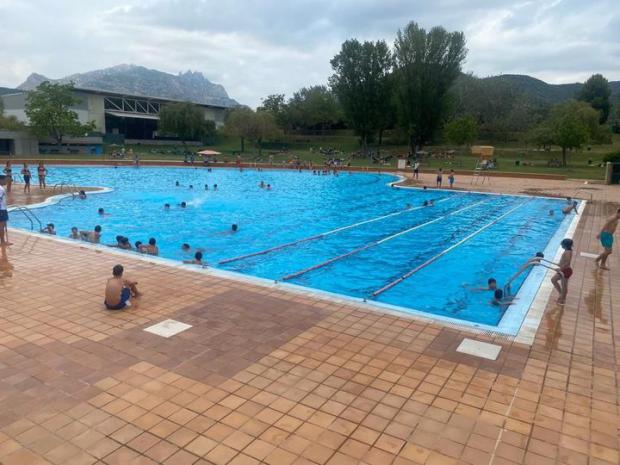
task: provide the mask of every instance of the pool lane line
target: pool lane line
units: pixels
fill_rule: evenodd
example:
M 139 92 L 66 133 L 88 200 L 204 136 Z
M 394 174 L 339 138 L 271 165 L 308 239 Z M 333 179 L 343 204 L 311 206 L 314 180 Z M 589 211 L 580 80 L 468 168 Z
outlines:
M 525 201 L 516 206 L 476 231 L 467 236 L 463 239 L 444 250 L 406 273 L 400 277 L 377 290 L 372 292 L 371 296 L 375 297 L 384 292 L 399 284 L 438 259 L 469 240 L 478 234 L 492 226 L 511 213 L 529 202 L 529 200 L 525 200 Z
M 334 262 L 358 253 L 362 251 L 381 244 L 398 237 L 439 221 L 450 216 L 469 209 L 482 203 L 488 202 L 486 199 L 469 205 L 442 216 L 438 217 L 434 219 L 407 229 L 398 233 L 388 236 L 380 240 L 371 242 L 360 247 L 325 261 L 282 277 L 283 282 L 315 270 L 321 268 Z
M 408 208 L 367 220 L 338 228 L 322 233 L 297 240 L 283 244 L 259 251 L 227 259 L 221 260 L 217 263 L 220 265 L 242 260 L 256 256 L 267 254 L 285 248 L 294 246 L 301 243 L 320 239 L 330 235 L 377 221 L 409 212 L 425 208 L 423 205 L 419 207 Z M 457 196 L 449 196 L 440 199 L 435 202 L 438 203 L 446 201 Z

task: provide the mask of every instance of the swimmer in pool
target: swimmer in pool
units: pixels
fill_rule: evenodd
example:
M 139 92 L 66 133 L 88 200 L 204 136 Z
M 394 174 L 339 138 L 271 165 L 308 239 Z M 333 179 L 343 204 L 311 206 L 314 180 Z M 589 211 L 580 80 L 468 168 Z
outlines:
M 183 201 L 178 205 L 182 208 L 186 208 L 187 204 L 185 201 Z
M 45 227 L 41 229 L 41 232 L 45 234 L 56 235 L 56 232 L 55 227 L 53 223 L 49 223 Z
M 99 243 L 102 229 L 100 225 L 96 225 L 93 231 L 80 231 L 79 233 L 82 240 L 93 243 Z
M 562 209 L 562 213 L 566 215 L 570 214 L 573 210 L 576 213 L 578 213 L 577 207 L 578 203 L 577 201 L 573 201 L 572 203 L 566 206 Z
M 170 205 L 171 204 L 167 203 L 164 205 L 164 209 L 166 210 L 170 210 Z
M 72 239 L 80 239 L 78 228 L 74 226 L 74 227 L 71 228 L 71 232 L 69 236 L 68 237 Z
M 149 245 L 141 245 L 140 247 L 140 251 L 149 255 L 158 256 L 159 252 L 158 246 L 156 244 L 156 239 L 154 238 L 150 238 L 148 244 Z
M 487 280 L 487 287 L 482 287 L 474 288 L 471 290 L 476 291 L 495 291 L 497 288 L 497 282 L 495 278 L 492 277 Z
M 513 303 L 516 299 L 512 296 L 505 296 L 501 289 L 495 289 L 493 297 L 491 301 L 490 300 L 491 305 L 498 306 L 507 307 Z
M 194 256 L 194 259 L 190 260 L 184 260 L 183 263 L 188 264 L 204 265 L 202 260 L 203 256 L 202 252 L 198 251 L 197 251 Z
M 106 211 L 102 208 L 98 208 L 98 215 L 101 216 L 109 216 L 109 214 L 105 212 Z

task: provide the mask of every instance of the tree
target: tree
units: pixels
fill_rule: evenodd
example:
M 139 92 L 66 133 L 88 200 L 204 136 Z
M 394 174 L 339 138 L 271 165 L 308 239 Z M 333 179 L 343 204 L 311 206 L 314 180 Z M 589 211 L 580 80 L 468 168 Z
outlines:
M 224 132 L 229 135 L 239 137 L 240 139 L 240 151 L 245 152 L 245 140 L 248 135 L 252 133 L 253 115 L 254 112 L 248 107 L 240 107 L 231 108 L 227 113 L 225 120 Z
M 602 124 L 606 122 L 609 116 L 611 107 L 610 100 L 611 90 L 607 79 L 600 74 L 594 74 L 585 82 L 578 96 L 579 100 L 589 103 L 593 108 L 599 112 L 599 123 Z
M 3 101 L 0 98 L 0 129 L 12 131 L 21 131 L 26 129 L 26 126 L 22 122 L 18 121 L 15 116 L 5 116 L 4 113 Z
M 284 130 L 288 129 L 290 125 L 290 121 L 288 108 L 284 94 L 271 94 L 262 100 L 262 105 L 257 108 L 257 111 L 270 113 L 274 118 L 279 127 Z
M 267 139 L 276 137 L 281 133 L 272 114 L 264 111 L 254 111 L 247 107 L 239 107 L 231 110 L 228 114 L 226 118 L 224 130 L 227 134 L 240 137 L 241 141 L 241 152 L 246 148 L 244 143 L 246 139 L 254 143 L 258 150 L 260 156 L 262 153 L 262 142 Z
M 313 86 L 308 88 L 303 88 L 295 93 L 288 103 L 291 124 L 297 129 L 303 129 L 307 130 L 316 129 L 324 130 L 329 128 L 336 124 L 342 120 L 342 112 L 338 101 L 334 93 L 324 86 Z
M 185 147 L 187 140 L 200 140 L 207 136 L 215 135 L 215 122 L 210 120 L 206 120 L 203 109 L 195 104 L 187 102 L 165 104 L 160 110 L 158 128 L 161 132 L 174 135 L 180 139 Z
M 555 106 L 552 110 L 551 115 L 548 121 L 544 123 L 548 128 L 553 143 L 561 147 L 562 151 L 562 158 L 563 166 L 566 166 L 566 150 L 579 148 L 588 141 L 593 140 L 600 140 L 604 132 L 599 123 L 599 113 L 586 103 L 574 100 L 571 100 Z
M 391 87 L 390 74 L 392 62 L 391 52 L 384 41 L 371 42 L 367 41 L 362 43 L 354 39 L 345 41 L 342 45 L 341 51 L 330 61 L 335 74 L 330 77 L 330 84 L 340 103 L 346 119 L 349 124 L 361 138 L 362 154 L 366 156 L 368 152 L 368 140 L 374 133 L 381 132 L 389 124 L 389 120 L 386 116 L 391 110 Z
M 445 125 L 444 130 L 444 134 L 448 141 L 457 145 L 471 145 L 476 140 L 478 133 L 478 125 L 472 116 L 463 116 L 455 119 Z
M 28 93 L 25 108 L 25 112 L 28 118 L 31 132 L 40 137 L 52 137 L 58 145 L 62 144 L 63 136 L 76 136 L 83 135 L 93 130 L 95 126 L 94 121 L 84 124 L 80 123 L 78 116 L 71 108 L 82 101 L 73 95 L 73 83 L 66 84 L 52 83 L 45 81 L 36 88 Z
M 440 126 L 447 112 L 449 102 L 448 92 L 452 84 L 461 72 L 461 66 L 466 56 L 465 40 L 463 32 L 448 32 L 442 27 L 434 27 L 428 33 L 414 22 L 410 22 L 403 30 L 399 30 L 394 47 L 396 86 L 396 98 L 401 126 L 408 136 L 412 153 L 432 138 L 435 132 Z

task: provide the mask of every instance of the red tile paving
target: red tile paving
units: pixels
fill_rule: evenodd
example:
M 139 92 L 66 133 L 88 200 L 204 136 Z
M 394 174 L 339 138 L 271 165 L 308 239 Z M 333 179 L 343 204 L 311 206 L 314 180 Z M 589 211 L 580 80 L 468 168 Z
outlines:
M 311 464 L 424 465 L 447 464 L 575 464 L 602 465 L 619 463 L 620 392 L 618 380 L 620 288 L 617 283 L 620 254 L 611 255 L 612 272 L 595 271 L 592 260 L 577 256 L 566 306 L 548 305 L 532 345 L 519 344 L 504 336 L 475 334 L 459 328 L 249 284 L 125 257 L 121 258 L 127 271 L 138 279 L 145 296 L 130 310 L 112 313 L 103 309 L 101 298 L 106 275 L 120 257 L 77 245 L 68 245 L 11 230 L 14 246 L 2 250 L 0 276 L 0 464 L 55 464 Z M 577 252 L 599 250 L 595 236 L 605 216 L 617 208 L 618 190 L 597 185 L 575 235 Z M 503 346 L 496 362 L 456 353 L 455 349 L 464 336 Z M 141 330 L 168 317 L 191 324 L 192 328 L 167 340 Z M 555 181 L 537 181 L 540 189 L 555 189 Z M 517 187 L 507 180 L 502 188 L 509 191 Z

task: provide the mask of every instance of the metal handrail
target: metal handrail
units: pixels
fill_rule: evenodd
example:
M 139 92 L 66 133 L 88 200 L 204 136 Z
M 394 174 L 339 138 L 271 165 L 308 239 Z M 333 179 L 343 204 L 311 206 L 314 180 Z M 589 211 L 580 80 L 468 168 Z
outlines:
M 38 222 L 39 227 L 39 231 L 43 230 L 42 223 L 38 217 L 34 214 L 32 210 L 26 207 L 18 205 L 8 207 L 13 211 L 18 211 L 22 213 L 29 221 L 31 225 L 31 230 L 34 230 L 34 221 Z

